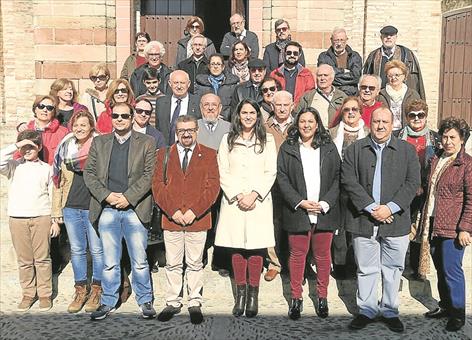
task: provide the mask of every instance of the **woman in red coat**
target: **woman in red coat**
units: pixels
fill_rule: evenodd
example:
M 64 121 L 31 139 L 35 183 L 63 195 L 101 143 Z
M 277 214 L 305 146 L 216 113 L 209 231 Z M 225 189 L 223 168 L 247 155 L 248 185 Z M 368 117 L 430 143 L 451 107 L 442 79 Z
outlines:
M 430 240 L 430 250 L 437 273 L 439 297 L 440 295 L 439 307 L 424 314 L 428 318 L 436 318 L 449 317 L 445 330 L 452 331 L 457 331 L 465 325 L 465 309 L 466 301 L 464 272 L 462 268 L 462 261 L 466 247 L 472 243 L 472 157 L 465 152 L 464 146 L 470 134 L 470 129 L 465 120 L 454 117 L 449 117 L 441 122 L 439 132 L 441 138 L 443 149 L 439 154 L 432 159 L 428 188 L 427 199 L 423 209 L 422 224 L 422 235 Z

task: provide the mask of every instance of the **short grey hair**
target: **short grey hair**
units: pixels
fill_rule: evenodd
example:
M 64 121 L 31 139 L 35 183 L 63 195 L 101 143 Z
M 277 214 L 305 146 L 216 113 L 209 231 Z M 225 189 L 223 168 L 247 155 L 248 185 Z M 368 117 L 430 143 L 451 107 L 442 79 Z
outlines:
M 346 36 L 347 38 L 347 33 L 345 29 L 341 27 L 335 27 L 332 32 L 331 37 L 338 33 L 344 33 Z
M 319 68 L 322 66 L 329 67 L 329 68 L 331 71 L 332 76 L 334 77 L 335 75 L 335 71 L 333 67 L 331 65 L 327 64 L 322 64 L 318 65 L 316 73 L 317 73 Z
M 377 83 L 377 88 L 380 90 L 382 82 L 382 80 L 380 76 L 379 75 L 371 74 L 363 74 L 360 78 L 358 84 L 358 89 L 360 89 L 361 84 L 363 80 L 367 77 L 372 77 L 376 79 Z
M 281 90 L 274 93 L 273 101 L 274 103 L 277 99 L 278 98 L 284 96 L 288 96 L 293 104 L 293 95 L 289 92 L 285 90 Z
M 203 38 L 205 47 L 206 48 L 208 44 L 208 39 L 204 36 L 201 34 L 197 34 L 193 36 L 192 36 L 189 41 L 190 46 L 194 45 L 193 44 L 194 39 L 199 38 Z
M 161 58 L 165 56 L 166 51 L 164 46 L 161 42 L 157 41 L 151 41 L 145 46 L 144 51 L 144 52 L 147 56 L 148 55 L 150 50 L 154 48 L 158 48 L 160 52 Z

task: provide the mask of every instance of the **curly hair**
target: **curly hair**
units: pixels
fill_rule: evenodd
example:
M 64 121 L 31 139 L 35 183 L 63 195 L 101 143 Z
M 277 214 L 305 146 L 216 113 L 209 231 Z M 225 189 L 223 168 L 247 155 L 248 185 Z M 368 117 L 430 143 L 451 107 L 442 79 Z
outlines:
M 458 117 L 452 116 L 442 120 L 439 126 L 439 128 L 438 132 L 441 137 L 443 134 L 451 129 L 455 129 L 459 134 L 460 138 L 466 143 L 470 135 L 470 127 L 467 122 L 463 119 Z
M 394 68 L 396 68 L 400 69 L 405 77 L 408 77 L 408 68 L 402 61 L 398 60 L 391 60 L 385 64 L 384 71 L 385 74 L 388 74 L 388 71 Z
M 324 145 L 329 144 L 332 140 L 329 133 L 323 125 L 322 120 L 319 113 L 316 109 L 312 107 L 308 107 L 299 111 L 296 116 L 294 123 L 289 127 L 287 138 L 287 143 L 290 145 L 296 145 L 301 137 L 299 129 L 299 123 L 301 115 L 308 112 L 312 113 L 316 121 L 317 125 L 313 139 L 311 145 L 315 149 L 316 149 Z
M 424 111 L 425 114 L 428 115 L 428 106 L 426 102 L 424 100 L 420 99 L 415 99 L 411 101 L 410 101 L 407 106 L 406 109 L 405 114 L 407 114 L 412 111 Z
M 233 115 L 232 120 L 231 127 L 227 137 L 227 140 L 230 153 L 233 149 L 237 138 L 241 136 L 243 132 L 243 129 L 240 117 L 240 113 L 242 108 L 245 104 L 249 104 L 256 110 L 257 114 L 256 122 L 253 130 L 253 134 L 256 138 L 256 143 L 254 144 L 259 146 L 257 153 L 262 153 L 264 149 L 267 139 L 266 131 L 263 123 L 263 119 L 260 107 L 258 103 L 252 99 L 246 98 L 241 101 L 238 105 L 236 109 L 236 114 Z M 255 148 L 253 152 L 256 152 Z

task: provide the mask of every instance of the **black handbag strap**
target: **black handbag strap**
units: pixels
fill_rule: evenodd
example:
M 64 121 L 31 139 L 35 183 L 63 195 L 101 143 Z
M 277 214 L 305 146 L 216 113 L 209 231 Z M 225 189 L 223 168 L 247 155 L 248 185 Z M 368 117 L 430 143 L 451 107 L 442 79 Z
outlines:
M 167 184 L 167 167 L 170 151 L 170 146 L 167 146 L 166 148 L 166 152 L 163 161 L 163 181 L 166 186 Z

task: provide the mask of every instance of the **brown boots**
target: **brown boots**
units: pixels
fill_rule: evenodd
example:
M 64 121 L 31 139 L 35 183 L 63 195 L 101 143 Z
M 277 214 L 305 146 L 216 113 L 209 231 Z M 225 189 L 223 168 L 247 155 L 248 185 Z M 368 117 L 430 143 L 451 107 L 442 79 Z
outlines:
M 85 304 L 85 312 L 93 312 L 99 307 L 100 303 L 101 294 L 102 290 L 100 285 L 95 283 L 91 285 L 90 294 L 89 293 L 86 285 L 75 285 L 75 290 L 74 299 L 71 303 L 68 308 L 68 313 L 76 313 L 80 311 Z

